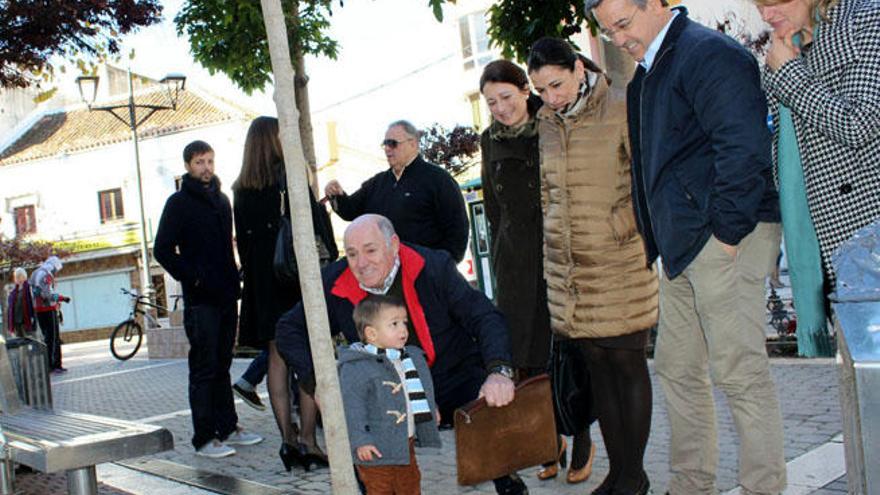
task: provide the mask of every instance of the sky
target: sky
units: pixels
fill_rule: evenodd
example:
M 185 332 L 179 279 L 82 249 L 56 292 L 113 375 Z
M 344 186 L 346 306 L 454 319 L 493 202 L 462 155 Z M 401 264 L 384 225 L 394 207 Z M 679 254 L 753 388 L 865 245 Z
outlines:
M 309 57 L 306 62 L 307 72 L 310 78 L 309 92 L 313 114 L 355 97 L 368 98 L 372 90 L 390 82 L 415 77 L 410 74 L 441 59 L 458 53 L 458 48 L 445 41 L 456 39 L 450 36 L 451 23 L 439 24 L 425 2 L 409 0 L 357 0 L 345 2 L 344 8 L 335 3 L 331 23 L 330 36 L 340 42 L 339 58 L 335 61 L 322 57 Z M 187 83 L 245 105 L 262 114 L 276 115 L 270 87 L 267 91 L 248 96 L 241 92 L 222 74 L 211 75 L 191 59 L 187 41 L 176 34 L 173 19 L 184 2 L 180 0 L 165 0 L 162 23 L 142 30 L 124 39 L 122 54 L 134 48 L 135 56 L 131 63 L 132 71 L 159 79 L 169 72 L 179 72 L 187 75 Z M 444 113 L 440 104 L 440 115 Z
M 471 74 L 463 81 L 456 16 L 482 0 L 458 0 L 457 6 L 445 9 L 446 22 L 440 23 L 435 20 L 426 0 L 348 0 L 342 8 L 335 2 L 329 35 L 340 44 L 338 60 L 309 56 L 306 62 L 315 139 L 320 161 L 325 158 L 327 122 L 339 123 L 337 133 L 340 141 L 354 149 L 365 150 L 382 160 L 377 146 L 388 123 L 406 118 L 422 128 L 436 122 L 449 126 L 457 123 L 471 124 L 471 116 L 465 98 L 467 92 L 476 90 L 478 75 Z M 123 39 L 121 54 L 134 50 L 135 58 L 129 62 L 125 56 L 120 64 L 123 68 L 129 64 L 134 72 L 158 79 L 171 72 L 185 73 L 189 88 L 200 88 L 234 102 L 259 114 L 277 115 L 271 87 L 249 96 L 237 89 L 221 72 L 213 76 L 191 59 L 187 39 L 177 36 L 173 20 L 185 0 L 164 0 L 163 22 L 140 31 Z M 752 27 L 761 25 L 756 9 L 749 0 L 683 0 L 693 17 L 704 21 L 719 18 L 734 10 L 742 22 Z M 67 91 L 75 94 L 74 74 L 68 74 L 69 81 L 58 81 Z

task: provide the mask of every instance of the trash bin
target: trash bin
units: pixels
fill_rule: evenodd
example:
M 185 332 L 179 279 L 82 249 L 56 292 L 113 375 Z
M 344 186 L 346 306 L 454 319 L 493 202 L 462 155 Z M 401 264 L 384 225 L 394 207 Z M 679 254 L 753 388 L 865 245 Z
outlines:
M 51 385 L 49 374 L 47 351 L 45 344 L 29 338 L 11 338 L 6 341 L 7 352 L 12 371 L 22 403 L 38 409 L 52 409 Z
M 841 246 L 832 259 L 838 279 L 835 292 L 832 296 L 835 318 L 835 328 L 838 339 L 840 390 L 848 488 L 850 494 L 880 494 L 880 223 L 875 221 Z

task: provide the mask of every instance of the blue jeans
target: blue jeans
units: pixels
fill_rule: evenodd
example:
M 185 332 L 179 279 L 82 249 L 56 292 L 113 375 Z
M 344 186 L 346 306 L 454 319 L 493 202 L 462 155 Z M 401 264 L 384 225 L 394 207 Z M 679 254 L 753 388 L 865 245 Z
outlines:
M 255 387 L 260 383 L 261 383 L 266 376 L 268 368 L 268 349 L 264 349 L 258 356 L 254 358 L 246 370 L 241 377 L 245 381 Z
M 194 429 L 193 445 L 197 450 L 213 439 L 223 440 L 236 430 L 237 417 L 234 405 L 229 372 L 231 366 L 237 316 L 237 308 L 235 302 L 220 306 L 205 304 L 184 308 L 184 326 L 191 348 L 188 359 L 189 369 L 189 398 Z

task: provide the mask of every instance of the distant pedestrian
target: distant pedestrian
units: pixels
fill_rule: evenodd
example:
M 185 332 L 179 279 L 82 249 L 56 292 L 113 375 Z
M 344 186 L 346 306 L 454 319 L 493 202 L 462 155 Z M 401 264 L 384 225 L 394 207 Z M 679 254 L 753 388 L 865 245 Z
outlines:
M 370 213 L 382 215 L 391 221 L 402 241 L 448 252 L 456 262 L 460 262 L 464 256 L 468 240 L 468 221 L 462 194 L 457 183 L 444 169 L 423 159 L 420 154 L 420 133 L 410 122 L 402 120 L 391 123 L 381 144 L 389 165 L 389 170 L 377 174 L 362 184 L 360 189 L 348 196 L 337 180 L 331 180 L 325 187 L 325 193 L 331 200 L 334 211 L 345 220 L 351 221 L 363 214 Z
M 232 241 L 232 211 L 228 198 L 221 192 L 219 179 L 214 175 L 214 150 L 204 141 L 194 141 L 186 146 L 183 153 L 186 173 L 182 178 L 181 188 L 168 199 L 164 208 L 155 239 L 154 250 L 156 259 L 174 278 L 182 283 L 184 302 L 184 326 L 191 348 L 189 355 L 189 398 L 194 429 L 192 443 L 199 455 L 212 458 L 225 457 L 237 453 L 231 445 L 253 445 L 263 440 L 260 436 L 243 431 L 239 426 L 234 404 L 229 372 L 231 366 L 237 319 L 237 301 L 240 291 L 238 271 L 235 264 Z
M 61 343 L 59 331 L 59 317 L 58 312 L 61 302 L 69 302 L 70 298 L 56 292 L 56 274 L 64 267 L 58 256 L 49 256 L 31 276 L 30 283 L 34 297 L 34 311 L 46 343 L 50 369 L 54 373 L 62 373 L 68 370 L 62 366 L 62 358 Z
M 42 341 L 42 336 L 37 326 L 33 297 L 25 268 L 18 267 L 14 271 L 14 285 L 9 292 L 7 303 L 7 314 L 6 321 L 7 335 L 14 337 L 27 337 Z
M 779 202 L 772 180 L 767 107 L 755 58 L 732 38 L 690 20 L 684 7 L 668 8 L 665 0 L 588 0 L 585 5 L 596 17 L 602 34 L 639 63 L 627 90 L 627 110 L 632 169 L 632 197 L 638 228 L 644 238 L 648 264 L 661 257 L 659 328 L 655 352 L 655 367 L 664 391 L 671 432 L 669 492 L 673 495 L 715 493 L 718 446 L 713 383 L 724 393 L 739 434 L 739 482 L 745 493 L 778 494 L 787 487 L 781 413 L 765 347 L 766 333 L 765 280 L 774 265 L 780 245 Z
M 439 415 L 435 401 L 432 378 L 422 350 L 415 345 L 406 345 L 409 334 L 407 308 L 402 299 L 385 295 L 369 295 L 354 308 L 353 317 L 361 342 L 338 348 L 338 363 L 340 384 L 353 457 L 361 479 L 370 495 L 417 495 L 421 493 L 420 474 L 414 447 L 441 447 L 441 442 L 438 429 Z

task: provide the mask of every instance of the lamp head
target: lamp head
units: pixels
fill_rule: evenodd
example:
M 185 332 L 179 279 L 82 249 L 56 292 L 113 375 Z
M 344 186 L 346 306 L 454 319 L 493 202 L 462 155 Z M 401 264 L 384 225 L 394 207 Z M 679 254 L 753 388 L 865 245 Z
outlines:
M 177 73 L 170 73 L 159 82 L 164 85 L 166 89 L 168 97 L 171 103 L 171 106 L 176 110 L 180 92 L 184 90 L 186 78 L 183 74 Z
M 76 81 L 82 101 L 90 108 L 95 102 L 99 80 L 99 76 L 90 76 L 85 75 L 77 77 Z

